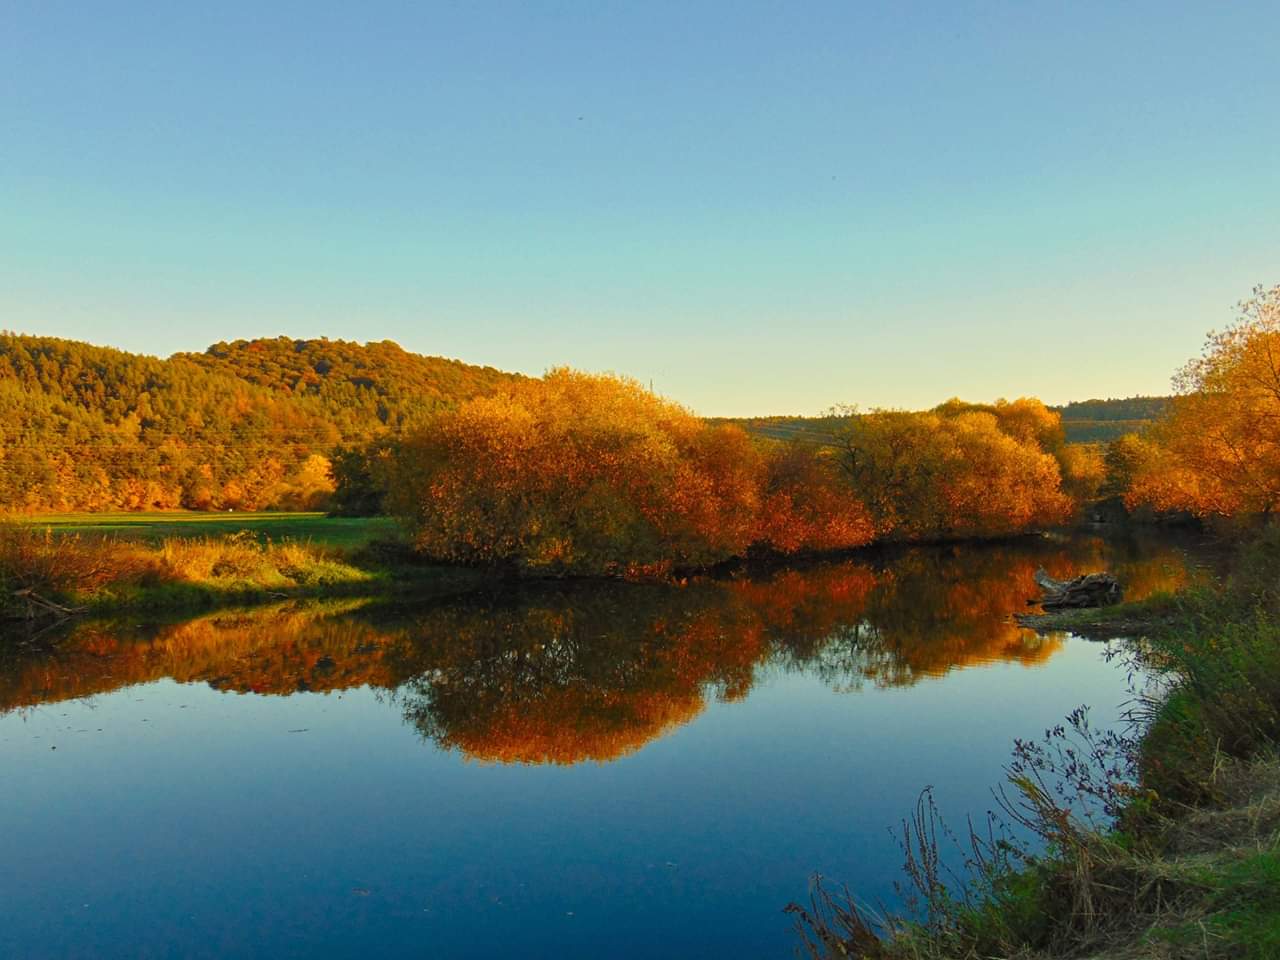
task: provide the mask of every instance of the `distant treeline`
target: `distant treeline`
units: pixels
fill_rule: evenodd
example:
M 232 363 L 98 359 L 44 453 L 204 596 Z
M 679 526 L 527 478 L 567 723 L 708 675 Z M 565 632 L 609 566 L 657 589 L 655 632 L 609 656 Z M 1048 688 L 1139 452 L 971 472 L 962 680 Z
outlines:
M 247 509 L 322 506 L 333 488 L 329 458 L 336 449 L 397 433 L 437 411 L 490 391 L 516 377 L 490 368 L 409 353 L 389 342 L 367 344 L 282 338 L 216 344 L 203 354 L 180 354 L 165 360 L 60 339 L 0 333 L 0 510 L 23 512 L 122 509 Z
M 1136 396 L 1124 399 L 1093 400 L 1073 402 L 1064 406 L 1051 408 L 1060 414 L 1067 441 L 1071 443 L 1105 443 L 1125 435 L 1138 433 L 1165 414 L 1173 398 Z
M 1074 421 L 1150 421 L 1160 418 L 1167 410 L 1171 401 L 1170 397 L 1135 396 L 1130 398 L 1116 399 L 1076 401 L 1060 406 L 1050 408 L 1059 413 L 1065 424 Z
M 1126 434 L 1139 432 L 1166 412 L 1171 402 L 1171 397 L 1136 396 L 1131 398 L 1081 401 L 1047 408 L 1059 415 L 1067 444 L 1102 443 Z M 822 437 L 837 429 L 844 419 L 843 415 L 807 416 L 776 415 L 750 418 L 714 418 L 713 422 L 737 425 L 756 435 L 779 439 Z

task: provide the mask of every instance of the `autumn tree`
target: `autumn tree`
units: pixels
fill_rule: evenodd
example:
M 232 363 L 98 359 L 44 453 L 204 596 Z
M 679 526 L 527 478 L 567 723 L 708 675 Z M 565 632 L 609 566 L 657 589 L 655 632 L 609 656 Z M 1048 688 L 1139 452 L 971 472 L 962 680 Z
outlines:
M 743 554 L 752 539 L 758 505 L 759 454 L 751 440 L 736 427 L 710 427 L 682 408 L 646 391 L 635 381 L 559 370 L 437 415 L 428 426 L 407 437 L 400 449 L 389 501 L 392 509 L 408 521 L 416 546 L 426 554 L 448 561 L 505 566 L 548 574 L 605 574 L 678 565 L 703 565 Z
M 856 494 L 868 505 L 880 536 L 898 539 L 936 539 L 1001 535 L 1060 523 L 1070 511 L 1070 499 L 1062 492 L 1059 460 L 1040 446 L 1042 434 L 1022 411 L 1003 423 L 999 413 L 954 402 L 927 413 L 895 411 L 851 412 L 836 436 L 837 460 Z
M 348 517 L 375 516 L 384 512 L 384 504 L 389 487 L 389 470 L 395 455 L 396 443 L 388 440 L 376 440 L 362 446 L 340 447 L 334 453 L 332 460 L 332 475 L 335 488 L 330 500 L 330 512 L 335 515 Z
M 1177 393 L 1166 416 L 1151 429 L 1149 438 L 1154 448 L 1133 481 L 1130 499 L 1163 510 L 1187 510 L 1199 515 L 1271 514 L 1280 504 L 1280 285 L 1268 289 L 1257 287 L 1252 297 L 1240 304 L 1240 317 L 1224 330 L 1209 334 L 1201 356 L 1190 361 L 1174 378 Z
M 1097 444 L 1081 444 L 1065 444 L 1057 457 L 1059 464 L 1064 492 L 1077 503 L 1093 500 L 1100 495 L 1107 478 L 1107 467 L 1104 448 Z
M 1158 454 L 1153 444 L 1140 434 L 1132 433 L 1119 436 L 1107 444 L 1103 457 L 1105 473 L 1104 480 L 1099 492 L 1104 496 L 1125 498 L 1132 501 L 1134 497 L 1135 485 L 1140 476 L 1149 475 L 1153 472 L 1153 461 Z
M 763 467 L 761 505 L 754 541 L 760 548 L 784 554 L 848 549 L 866 544 L 875 538 L 876 528 L 871 514 L 840 473 L 836 458 L 830 452 L 812 442 L 771 443 L 766 449 Z

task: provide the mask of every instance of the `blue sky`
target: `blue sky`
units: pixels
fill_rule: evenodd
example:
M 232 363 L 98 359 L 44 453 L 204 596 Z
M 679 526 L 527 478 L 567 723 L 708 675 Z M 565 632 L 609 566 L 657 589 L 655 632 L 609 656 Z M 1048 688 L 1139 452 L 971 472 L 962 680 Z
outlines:
M 69 4 L 7 1 L 0 5 L 0 328 L 72 337 L 160 355 L 233 338 L 276 334 L 395 340 L 409 349 L 534 373 L 559 364 L 631 374 L 705 414 L 814 413 L 836 402 L 921 408 L 947 398 L 1037 395 L 1050 401 L 1166 390 L 1170 374 L 1256 283 L 1280 283 L 1280 20 L 1274 3 L 481 3 Z

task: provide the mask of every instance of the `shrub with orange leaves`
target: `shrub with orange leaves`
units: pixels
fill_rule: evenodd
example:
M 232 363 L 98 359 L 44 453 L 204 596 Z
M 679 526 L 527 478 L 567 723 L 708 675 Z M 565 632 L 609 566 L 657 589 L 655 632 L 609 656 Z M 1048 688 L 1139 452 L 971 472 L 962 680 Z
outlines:
M 872 516 L 841 475 L 829 451 L 799 443 L 773 444 L 765 459 L 762 500 L 755 536 L 756 545 L 784 554 L 845 549 L 865 545 L 874 539 L 876 531 Z
M 1098 497 L 1108 478 L 1104 449 L 1098 444 L 1071 444 L 1064 447 L 1058 457 L 1061 471 L 1063 488 L 1077 502 L 1089 501 Z
M 441 561 L 496 566 L 543 575 L 653 575 L 681 567 L 705 566 L 752 552 L 786 554 L 852 548 L 882 537 L 912 539 L 1003 535 L 1061 522 L 1071 510 L 1058 467 L 1062 433 L 1057 416 L 1032 399 L 981 407 L 954 401 L 926 414 L 883 412 L 849 418 L 847 432 L 834 449 L 826 445 L 753 440 L 735 426 L 713 425 L 626 379 L 558 370 L 446 411 L 398 446 L 390 476 L 389 508 L 407 520 L 418 550 Z
M 877 411 L 849 416 L 838 438 L 837 461 L 874 518 L 880 537 L 908 540 L 1000 536 L 1062 523 L 1071 511 L 1071 500 L 1062 490 L 1061 470 L 1054 451 L 1040 445 L 1053 442 L 1053 434 L 1034 413 L 1038 401 L 1024 401 L 987 408 L 952 402 L 929 412 Z
M 686 410 L 647 391 L 634 381 L 559 369 L 536 381 L 518 382 L 494 396 L 477 399 L 442 414 L 400 446 L 388 504 L 409 521 L 416 546 L 426 554 L 447 561 L 507 566 L 523 571 L 557 575 L 625 573 L 628 569 L 708 564 L 745 553 L 753 534 L 758 507 L 759 452 L 740 428 L 709 426 Z

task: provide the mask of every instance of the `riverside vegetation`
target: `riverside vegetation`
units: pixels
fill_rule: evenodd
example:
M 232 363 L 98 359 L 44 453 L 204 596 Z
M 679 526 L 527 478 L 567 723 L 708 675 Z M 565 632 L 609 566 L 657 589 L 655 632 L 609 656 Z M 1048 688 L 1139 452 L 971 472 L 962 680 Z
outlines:
M 304 596 L 345 596 L 411 592 L 418 597 L 442 596 L 475 584 L 475 577 L 466 570 L 446 569 L 424 564 L 392 541 L 343 547 L 307 541 L 261 539 L 247 530 L 221 536 L 171 536 L 156 540 L 55 532 L 52 528 L 13 522 L 0 524 L 0 617 L 28 618 L 131 609 L 180 611 Z
M 19 440 L 4 446 L 5 483 L 22 485 L 22 504 L 84 502 L 89 487 L 104 492 L 103 504 L 263 504 L 327 496 L 338 513 L 389 513 L 398 518 L 419 561 L 533 576 L 669 577 L 745 558 L 783 558 L 849 550 L 884 541 L 925 542 L 1018 535 L 1065 524 L 1100 493 L 1121 497 L 1129 508 L 1207 516 L 1267 513 L 1278 505 L 1280 389 L 1273 348 L 1280 333 L 1280 288 L 1256 291 L 1234 326 L 1215 336 L 1177 378 L 1182 392 L 1143 436 L 1123 436 L 1105 449 L 1067 444 L 1060 416 L 1034 399 L 979 405 L 952 400 L 927 412 L 848 411 L 828 419 L 825 434 L 783 441 L 703 419 L 623 378 L 556 370 L 539 379 L 507 377 L 398 352 L 391 346 L 284 340 L 240 342 L 164 362 L 11 335 L 3 340 L 7 395 L 27 404 L 4 423 Z M 355 589 L 396 580 L 367 548 L 356 563 L 345 553 L 313 545 L 202 541 L 152 549 L 14 531 L 0 543 L 0 579 L 59 604 L 242 600 L 256 592 Z M 322 457 L 310 432 L 323 419 L 335 430 L 324 442 L 352 443 Z M 120 500 L 129 483 L 178 493 Z M 235 402 L 205 409 L 196 401 L 226 388 Z M 293 474 L 258 449 L 266 443 L 297 465 Z M 81 440 L 69 415 L 99 424 Z M 245 456 L 271 476 L 238 474 Z M 391 546 L 382 555 L 404 560 L 404 550 Z M 440 370 L 456 375 L 442 388 Z M 26 417 L 38 406 L 49 418 Z
M 1133 668 L 1150 679 L 1131 706 L 1132 732 L 1102 736 L 1090 729 L 1084 708 L 1046 734 L 1043 742 L 1018 742 L 991 822 L 958 839 L 937 817 L 928 794 L 899 832 L 906 856 L 905 914 L 883 916 L 820 882 L 809 904 L 792 906 L 808 953 L 816 957 L 908 958 L 1059 957 L 1247 958 L 1262 960 L 1280 955 L 1280 589 L 1280 528 L 1271 527 L 1248 544 L 1226 583 L 1109 609 L 1095 619 L 1095 628 L 1126 632 L 1145 621 L 1144 638 L 1128 647 Z
M 1280 529 L 1271 518 L 1280 502 L 1280 287 L 1244 302 L 1238 323 L 1209 337 L 1204 354 L 1183 368 L 1169 412 L 1146 435 L 1118 440 L 1107 453 L 1114 487 L 1129 505 L 1217 518 L 1243 546 L 1225 582 L 1093 612 L 1072 612 L 1037 618 L 1041 627 L 1134 637 L 1128 648 L 1131 665 L 1150 681 L 1136 693 L 1129 734 L 1096 734 L 1083 707 L 1038 742 L 1018 742 L 991 821 L 958 840 L 938 818 L 927 791 L 899 833 L 905 853 L 904 913 L 883 915 L 819 882 L 809 904 L 791 906 L 804 944 L 813 957 L 910 958 L 1057 957 L 1270 958 L 1280 955 Z
M 376 590 L 433 564 L 511 575 L 667 578 L 745 558 L 778 558 L 844 551 L 883 541 L 935 541 L 1015 535 L 1062 524 L 1074 508 L 1073 490 L 1091 484 L 1064 443 L 1058 418 L 1035 400 L 980 406 L 952 402 L 927 413 L 878 412 L 850 418 L 839 448 L 754 438 L 737 427 L 712 425 L 626 380 L 559 370 L 442 412 L 389 447 L 378 446 L 363 465 L 341 471 L 343 502 L 375 501 L 402 520 L 412 552 L 391 541 L 353 552 L 298 542 L 261 543 L 255 537 L 176 539 L 156 545 L 44 532 L 36 525 L 11 524 L 0 538 L 0 574 L 9 604 L 31 611 L 33 596 L 58 606 L 194 605 L 288 593 Z

